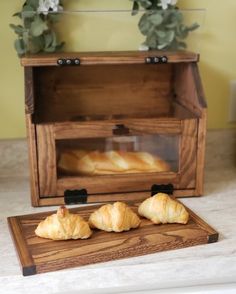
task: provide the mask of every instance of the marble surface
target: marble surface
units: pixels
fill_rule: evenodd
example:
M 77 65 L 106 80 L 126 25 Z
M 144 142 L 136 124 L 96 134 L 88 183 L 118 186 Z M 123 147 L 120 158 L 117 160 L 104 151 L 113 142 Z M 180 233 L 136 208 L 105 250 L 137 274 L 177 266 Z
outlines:
M 25 140 L 18 140 L 0 141 L 0 272 L 0 293 L 86 293 L 128 293 L 132 292 L 169 293 L 214 293 L 221 293 L 221 289 L 226 293 L 236 293 L 236 150 L 236 131 L 215 131 L 208 133 L 205 181 L 205 196 L 200 198 L 190 198 L 181 200 L 217 230 L 220 234 L 219 242 L 210 244 L 127 259 L 44 274 L 28 277 L 22 276 L 15 250 L 8 230 L 6 218 L 13 215 L 32 213 L 49 210 L 49 208 L 32 208 L 30 204 L 28 173 L 27 148 Z

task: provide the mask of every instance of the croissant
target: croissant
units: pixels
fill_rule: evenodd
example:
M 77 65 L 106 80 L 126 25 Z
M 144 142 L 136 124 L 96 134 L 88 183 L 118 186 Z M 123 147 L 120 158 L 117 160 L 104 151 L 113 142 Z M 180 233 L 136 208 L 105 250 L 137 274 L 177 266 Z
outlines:
M 109 174 L 130 173 L 153 172 L 165 172 L 170 170 L 169 165 L 165 161 L 158 157 L 150 154 L 146 152 L 135 152 L 113 151 L 106 152 L 94 151 L 87 152 L 83 150 L 69 150 L 61 153 L 58 164 L 59 169 L 67 173 L 87 175 L 102 175 Z
M 92 232 L 87 222 L 83 218 L 76 214 L 71 214 L 66 207 L 63 206 L 58 209 L 57 213 L 47 217 L 45 220 L 41 221 L 35 231 L 35 234 L 40 237 L 55 240 L 81 239 L 85 239 L 89 238 L 92 234 Z
M 147 199 L 140 205 L 138 209 L 138 213 L 142 216 L 151 220 L 153 223 L 157 224 L 176 223 L 185 224 L 188 222 L 189 216 L 188 212 L 182 204 L 174 200 L 166 194 L 162 193 L 159 193 L 154 196 Z
M 140 220 L 138 216 L 124 203 L 120 202 L 115 202 L 113 205 L 111 204 L 104 205 L 90 215 L 89 222 L 90 227 L 93 228 L 97 228 L 108 232 L 115 231 L 113 232 L 118 232 L 127 231 L 133 228 L 137 228 L 140 224 Z

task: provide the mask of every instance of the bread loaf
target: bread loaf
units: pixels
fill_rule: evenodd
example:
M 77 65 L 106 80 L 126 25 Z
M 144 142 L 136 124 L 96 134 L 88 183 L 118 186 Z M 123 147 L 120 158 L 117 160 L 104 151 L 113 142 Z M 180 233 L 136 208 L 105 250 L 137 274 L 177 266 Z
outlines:
M 158 157 L 146 152 L 133 152 L 113 151 L 105 152 L 93 151 L 87 152 L 83 150 L 68 150 L 61 153 L 58 164 L 58 168 L 62 171 L 70 174 L 93 175 L 117 174 L 128 173 L 156 172 L 165 172 L 170 171 L 170 167 L 165 161 Z

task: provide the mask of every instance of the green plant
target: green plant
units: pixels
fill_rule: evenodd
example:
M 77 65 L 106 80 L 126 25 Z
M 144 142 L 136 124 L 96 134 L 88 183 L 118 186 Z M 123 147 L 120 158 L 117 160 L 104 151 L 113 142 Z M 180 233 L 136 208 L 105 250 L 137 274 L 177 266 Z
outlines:
M 141 18 L 139 22 L 139 28 L 141 32 L 146 38 L 144 45 L 151 49 L 166 50 L 172 50 L 185 49 L 187 46 L 185 40 L 188 36 L 190 32 L 196 30 L 199 26 L 196 22 L 190 26 L 186 26 L 184 23 L 184 18 L 183 13 L 172 3 L 176 3 L 178 1 L 170 0 L 130 0 L 134 2 L 133 7 L 133 15 L 137 14 L 141 6 L 145 11 Z
M 18 17 L 22 21 L 21 25 L 10 24 L 10 26 L 14 31 L 17 35 L 14 45 L 17 52 L 19 56 L 29 53 L 35 54 L 41 52 L 54 52 L 61 49 L 65 43 L 59 42 L 56 33 L 54 29 L 54 24 L 59 21 L 60 15 L 57 13 L 48 13 L 52 9 L 48 6 L 48 11 L 40 11 L 39 8 L 45 0 L 26 0 L 23 6 L 21 11 L 14 14 L 13 16 Z M 58 7 L 62 7 L 59 4 L 61 4 L 59 0 L 58 3 Z

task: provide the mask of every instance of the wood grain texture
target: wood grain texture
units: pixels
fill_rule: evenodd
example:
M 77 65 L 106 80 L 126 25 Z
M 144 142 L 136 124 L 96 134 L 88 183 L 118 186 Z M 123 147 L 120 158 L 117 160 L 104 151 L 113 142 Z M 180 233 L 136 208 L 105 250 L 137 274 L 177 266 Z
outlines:
M 191 112 L 196 114 L 199 118 L 197 126 L 194 128 L 193 133 L 197 139 L 196 143 L 197 148 L 193 155 L 196 159 L 195 173 L 192 172 L 192 177 L 194 177 L 194 173 L 196 178 L 195 185 L 195 195 L 199 196 L 203 194 L 204 178 L 205 149 L 206 133 L 207 109 L 207 105 L 202 84 L 200 75 L 198 65 L 194 63 L 190 63 L 188 64 L 180 64 L 177 66 L 175 66 L 174 75 L 174 88 L 176 95 L 176 101 L 186 108 L 190 110 Z M 187 153 L 185 158 L 189 158 L 190 153 L 188 157 Z M 193 141 L 195 139 L 192 139 L 192 143 L 195 144 Z M 183 149 L 185 144 L 183 143 Z M 186 186 L 187 189 L 190 186 Z M 188 178 L 186 176 L 185 180 Z
M 15 218 L 8 218 L 8 224 L 15 247 L 18 253 L 19 260 L 22 266 L 22 272 L 24 276 L 32 275 L 36 274 L 36 265 L 35 267 L 34 261 L 31 254 L 28 249 L 27 240 L 25 239 L 24 232 L 21 230 L 23 229 L 21 225 L 20 219 L 17 217 L 13 217 Z
M 187 209 L 191 216 L 199 225 L 200 226 L 206 231 L 207 231 L 209 235 L 208 236 L 208 243 L 212 243 L 217 242 L 219 237 L 219 233 L 202 219 L 195 213 L 191 210 L 188 207 Z
M 182 133 L 180 141 L 179 158 L 179 167 L 180 179 L 178 188 L 186 189 L 190 189 L 196 187 L 196 175 L 197 159 L 196 154 L 197 156 L 197 142 L 198 120 L 194 119 L 188 120 L 182 120 Z
M 194 83 L 196 86 L 197 95 L 200 106 L 201 104 L 202 110 L 202 114 L 198 124 L 198 130 L 197 151 L 197 159 L 196 180 L 196 190 L 198 195 L 203 195 L 204 187 L 204 176 L 205 154 L 206 137 L 207 127 L 207 105 L 203 88 L 199 71 L 198 67 L 195 65 L 192 66 L 192 70 L 194 81 Z
M 190 219 L 187 225 L 174 224 L 158 225 L 154 225 L 148 219 L 143 219 L 139 228 L 127 232 L 119 233 L 109 233 L 102 231 L 95 230 L 91 238 L 86 240 L 53 241 L 37 237 L 34 232 L 39 222 L 53 212 L 49 212 L 29 215 L 16 217 L 11 217 L 8 219 L 10 227 L 21 263 L 23 269 L 33 262 L 35 266 L 35 272 L 27 272 L 27 274 L 43 273 L 52 271 L 113 260 L 138 256 L 169 250 L 210 243 L 218 241 L 218 233 L 195 214 L 190 211 Z M 78 213 L 87 220 L 92 212 L 100 206 L 90 206 L 86 207 L 73 209 L 72 211 Z M 138 204 L 129 203 L 133 210 L 137 212 Z
M 172 172 L 165 172 L 161 173 L 141 173 L 133 175 L 131 174 L 111 175 L 93 176 L 71 177 L 62 177 L 57 180 L 57 193 L 54 195 L 63 196 L 65 190 L 75 190 L 86 189 L 88 194 L 96 194 L 100 193 L 104 194 L 109 193 L 118 193 L 135 192 L 150 191 L 153 184 L 167 184 L 171 183 L 174 185 L 179 183 L 179 174 Z
M 193 63 L 192 66 L 192 77 L 194 81 L 195 88 L 197 93 L 197 100 L 199 104 L 202 108 L 204 111 L 207 107 L 207 104 L 203 87 L 202 82 L 198 65 Z
M 56 195 L 57 187 L 56 180 L 57 182 L 57 174 L 56 153 L 56 149 L 54 136 L 53 129 L 51 125 L 37 125 L 36 128 L 37 136 L 38 158 L 39 182 L 40 196 L 52 196 Z
M 34 124 L 32 122 L 32 117 L 29 113 L 26 116 L 26 128 L 27 132 L 28 150 L 29 163 L 30 177 L 31 197 L 31 200 L 32 206 L 38 206 L 39 204 L 39 194 L 40 196 L 39 189 L 39 177 L 38 160 L 37 151 L 36 132 L 36 128 Z
M 193 113 L 201 117 L 203 109 L 205 109 L 207 106 L 203 93 L 202 88 L 200 76 L 197 64 L 191 63 L 187 64 L 178 64 L 178 66 L 175 66 L 174 75 L 174 87 L 176 95 L 176 101 L 188 109 Z
M 195 53 L 184 51 L 170 52 L 160 51 L 156 51 L 152 51 L 142 52 L 138 51 L 114 52 L 103 52 L 65 53 L 61 53 L 33 55 L 21 58 L 21 64 L 24 66 L 53 66 L 57 65 L 57 60 L 60 58 L 68 59 L 79 58 L 81 61 L 81 65 L 106 64 L 135 64 L 139 63 L 143 64 L 145 61 L 145 57 L 154 56 L 168 56 L 168 63 L 191 62 L 199 62 L 199 55 Z
M 34 94 L 34 83 L 33 68 L 31 67 L 25 67 L 24 70 L 25 91 L 25 113 L 28 114 L 33 114 L 34 112 L 34 103 L 35 99 Z
M 106 194 L 102 194 L 88 195 L 87 200 L 87 204 L 95 203 L 99 203 L 121 201 L 142 201 L 151 196 L 151 191 L 148 191 L 144 192 L 136 192 L 120 193 Z M 39 199 L 39 206 L 55 206 L 55 202 L 58 205 L 63 205 L 65 204 L 64 197 L 58 196 L 54 197 L 42 198 Z M 182 198 L 191 196 L 200 196 L 197 194 L 195 189 L 188 189 L 186 190 L 174 190 L 173 195 L 175 197 L 180 197 Z
M 204 176 L 205 156 L 206 141 L 207 123 L 207 111 L 206 108 L 202 115 L 202 119 L 199 119 L 198 130 L 197 150 L 197 159 L 196 178 L 196 187 L 197 195 L 203 195 L 204 191 Z
M 153 134 L 181 134 L 181 124 L 180 120 L 176 119 L 169 119 L 165 118 L 155 119 L 148 118 L 150 119 L 130 119 L 116 120 L 106 121 L 78 122 L 74 122 L 56 123 L 52 125 L 55 136 L 55 139 L 66 139 L 89 138 L 94 138 L 113 137 L 113 131 L 116 125 L 123 125 L 129 129 L 129 135 L 134 136 Z
M 87 203 L 83 205 L 89 204 L 96 203 L 105 203 L 119 201 L 124 201 L 122 202 L 131 201 L 141 201 L 145 199 L 151 195 L 151 194 L 150 190 L 149 192 L 134 192 L 122 193 L 104 194 L 100 194 L 88 195 L 87 199 Z M 55 202 L 59 205 L 63 205 L 65 204 L 64 197 L 63 197 L 58 196 L 53 198 L 51 197 L 45 198 L 40 198 L 40 205 L 45 206 L 55 206 Z
M 197 194 L 195 187 L 192 189 L 177 189 L 173 191 L 173 196 L 181 198 L 192 197 L 196 197 L 201 196 Z
M 158 67 L 151 65 L 149 66 L 145 65 L 135 64 L 133 65 L 96 65 L 88 67 L 40 67 L 36 69 L 35 76 L 36 81 L 35 86 L 37 90 L 37 99 L 36 103 L 37 107 L 35 114 L 35 120 L 39 123 L 57 122 L 82 120 L 90 116 L 94 121 L 93 117 L 113 117 L 111 116 L 133 117 L 166 116 L 171 110 L 171 93 L 172 65 L 168 64 L 163 64 Z

